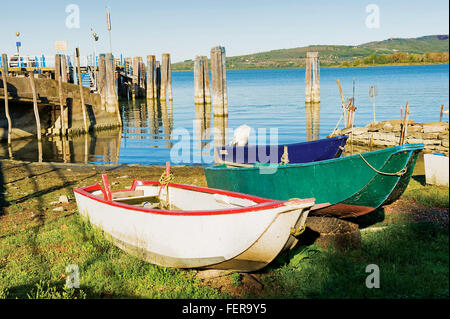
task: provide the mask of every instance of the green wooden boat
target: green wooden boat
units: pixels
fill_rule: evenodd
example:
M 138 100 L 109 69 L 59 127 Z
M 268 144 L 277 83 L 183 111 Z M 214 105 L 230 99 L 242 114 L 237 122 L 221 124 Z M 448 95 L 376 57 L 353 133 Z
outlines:
M 250 194 L 262 197 L 280 200 L 295 198 L 316 198 L 317 208 L 309 213 L 315 215 L 339 217 L 352 217 L 366 214 L 383 205 L 391 203 L 400 197 L 409 183 L 418 155 L 423 148 L 424 144 L 407 144 L 375 151 L 311 163 L 302 163 L 282 165 L 256 164 L 252 167 L 242 167 L 236 168 L 223 165 L 204 168 L 208 187 L 221 189 Z

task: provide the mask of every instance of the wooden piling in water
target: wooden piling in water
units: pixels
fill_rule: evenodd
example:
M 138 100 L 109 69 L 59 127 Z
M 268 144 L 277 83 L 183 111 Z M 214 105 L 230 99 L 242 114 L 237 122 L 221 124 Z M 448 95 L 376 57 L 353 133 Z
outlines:
M 194 98 L 195 104 L 211 104 L 211 94 L 209 80 L 209 75 L 207 61 L 207 56 L 196 56 L 194 63 L 194 85 L 195 93 Z
M 146 75 L 147 77 L 146 65 L 143 60 L 144 59 L 140 58 L 140 87 L 141 91 L 140 93 L 140 97 L 144 98 L 146 95 Z
M 163 55 L 162 53 L 161 70 L 161 74 L 160 95 L 160 99 L 161 101 L 165 101 L 167 96 L 167 88 L 168 76 L 170 60 L 170 56 L 168 53 L 164 53 Z
M 156 89 L 155 96 L 157 99 L 160 99 L 161 91 L 161 68 L 160 61 L 156 61 L 155 64 L 155 84 Z
M 81 78 L 81 69 L 80 65 L 79 48 L 76 48 L 76 52 L 77 66 L 79 82 L 80 93 L 80 97 L 82 110 L 84 125 L 84 131 L 87 132 L 88 132 L 86 108 L 84 98 L 82 83 Z
M 100 54 L 98 60 L 98 64 L 97 85 L 97 90 L 99 94 L 101 97 L 102 104 L 105 108 L 106 104 L 106 71 L 105 56 L 104 54 Z
M 218 46 L 211 49 L 211 62 L 212 84 L 212 98 L 213 110 L 214 116 L 228 116 L 228 108 L 227 95 L 226 78 L 225 55 L 225 48 Z
M 154 94 L 156 90 L 155 85 L 155 56 L 153 55 L 148 55 L 147 58 L 147 75 L 146 79 L 147 81 L 146 94 L 146 98 L 148 99 L 152 99 L 155 97 Z
M 197 104 L 204 104 L 204 85 L 203 68 L 202 66 L 203 62 L 202 58 L 200 56 L 196 56 L 194 62 L 194 103 Z
M 167 67 L 169 69 L 167 70 L 168 76 L 167 90 L 169 102 L 173 100 L 172 83 L 171 64 L 170 54 L 167 55 L 169 55 Z
M 208 60 L 206 56 L 203 56 L 202 58 L 203 64 L 204 84 L 204 99 L 206 104 L 211 104 L 211 98 L 210 79 L 208 67 Z
M 2 54 L 1 58 L 3 67 L 2 70 L 2 77 L 4 92 L 5 114 L 7 119 L 8 125 L 8 146 L 12 145 L 11 144 L 12 124 L 12 123 L 9 110 L 9 102 L 7 78 L 8 74 L 8 61 L 7 56 L 6 54 Z M 12 155 L 10 151 L 10 158 L 12 158 Z
M 108 52 L 105 56 L 106 72 L 106 111 L 112 113 L 116 113 L 117 117 L 118 125 L 122 127 L 122 121 L 120 113 L 117 92 L 115 86 L 115 64 L 113 54 Z
M 305 73 L 305 102 L 309 103 L 310 102 L 320 102 L 320 69 L 319 56 L 318 52 L 307 52 L 306 56 Z
M 134 100 L 137 97 L 139 97 L 139 68 L 140 64 L 139 57 L 135 57 L 133 58 L 132 77 L 132 96 Z

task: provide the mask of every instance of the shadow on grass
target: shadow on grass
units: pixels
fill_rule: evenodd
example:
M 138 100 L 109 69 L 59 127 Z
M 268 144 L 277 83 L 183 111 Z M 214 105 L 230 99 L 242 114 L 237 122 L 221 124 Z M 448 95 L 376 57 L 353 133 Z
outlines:
M 380 231 L 366 234 L 363 239 L 361 248 L 347 251 L 333 250 L 323 251 L 302 246 L 297 247 L 286 256 L 284 260 L 278 259 L 270 265 L 263 278 L 266 292 L 265 297 L 272 298 L 391 298 L 395 299 L 412 298 L 449 298 L 449 244 L 448 239 L 449 231 L 430 223 L 416 223 L 412 224 L 391 226 L 387 229 Z M 370 289 L 366 287 L 366 280 L 370 273 L 366 272 L 366 267 L 371 264 L 376 264 L 380 270 L 380 289 Z
M 421 184 L 422 186 L 426 186 L 426 179 L 425 175 L 413 175 L 412 178 L 413 179 Z
M 96 291 L 90 287 L 82 285 L 78 288 L 67 288 L 64 281 L 45 281 L 41 280 L 33 283 L 13 287 L 8 289 L 5 298 L 11 299 L 15 298 L 24 299 L 87 299 L 91 298 L 100 299 L 98 298 L 106 299 L 110 298 L 119 299 L 135 299 L 138 297 L 128 295 L 121 292 L 117 293 L 105 292 L 100 292 Z
M 345 220 L 349 221 L 350 222 L 355 223 L 360 227 L 358 228 L 363 229 L 384 221 L 385 219 L 385 212 L 384 208 L 381 207 L 367 214 L 356 217 L 346 218 Z

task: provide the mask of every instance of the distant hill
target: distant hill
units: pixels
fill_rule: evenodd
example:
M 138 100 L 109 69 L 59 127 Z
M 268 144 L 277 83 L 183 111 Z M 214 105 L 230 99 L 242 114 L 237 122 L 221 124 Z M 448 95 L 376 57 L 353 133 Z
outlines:
M 289 68 L 304 67 L 306 52 L 311 51 L 319 51 L 320 61 L 322 66 L 333 66 L 350 65 L 357 60 L 361 60 L 374 54 L 381 55 L 391 55 L 399 52 L 418 55 L 430 52 L 436 52 L 443 53 L 449 51 L 449 42 L 448 35 L 431 35 L 415 38 L 391 38 L 386 40 L 370 42 L 355 46 L 335 45 L 312 45 L 311 46 L 276 50 L 226 58 L 227 69 L 250 69 Z M 172 64 L 172 70 L 193 70 L 193 60 L 185 60 L 187 61 Z

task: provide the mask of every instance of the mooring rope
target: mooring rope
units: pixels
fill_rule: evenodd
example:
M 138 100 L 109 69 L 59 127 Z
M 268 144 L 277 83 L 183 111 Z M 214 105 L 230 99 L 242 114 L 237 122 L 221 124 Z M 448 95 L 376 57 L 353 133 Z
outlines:
M 359 154 L 360 156 L 368 166 L 376 172 L 376 173 L 389 176 L 402 176 L 407 172 L 407 168 L 405 167 L 403 168 L 399 171 L 395 173 L 389 173 L 380 171 L 373 167 L 362 155 L 363 154 Z
M 340 123 L 343 118 L 344 114 L 341 114 L 341 116 L 338 122 L 337 122 L 336 126 L 332 132 L 331 135 L 333 135 L 336 131 Z
M 160 183 L 162 187 L 165 187 L 170 183 L 174 181 L 174 175 L 171 173 L 167 173 L 167 171 L 164 171 L 159 180 L 159 184 Z
M 283 164 L 285 165 L 289 163 L 288 149 L 287 146 L 284 146 L 284 152 L 281 158 L 281 163 L 279 164 Z

